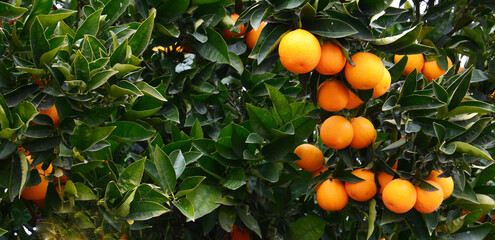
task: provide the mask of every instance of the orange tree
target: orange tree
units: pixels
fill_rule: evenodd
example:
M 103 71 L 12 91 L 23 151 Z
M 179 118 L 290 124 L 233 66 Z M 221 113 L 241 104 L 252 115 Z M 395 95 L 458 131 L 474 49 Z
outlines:
M 116 0 L 68 1 L 0 1 L 0 239 L 320 239 L 494 239 L 493 219 L 495 165 L 491 164 L 495 153 L 494 90 L 494 4 L 490 0 L 424 1 L 242 0 Z M 313 156 L 308 165 L 322 168 L 313 173 L 299 169 L 298 156 Z M 318 97 L 318 86 L 331 78 L 340 89 L 331 88 L 328 95 Z M 301 144 L 315 145 L 311 153 L 292 153 Z M 317 103 L 321 104 L 340 107 L 327 112 Z M 333 116 L 342 127 L 325 120 Z

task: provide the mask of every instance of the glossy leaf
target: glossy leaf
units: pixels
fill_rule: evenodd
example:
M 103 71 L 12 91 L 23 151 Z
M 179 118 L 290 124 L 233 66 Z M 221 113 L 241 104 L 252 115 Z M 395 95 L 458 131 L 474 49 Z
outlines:
M 199 44 L 196 48 L 199 54 L 206 59 L 215 62 L 229 64 L 230 62 L 229 54 L 228 50 L 227 45 L 220 34 L 213 29 L 207 27 L 206 31 L 208 39 L 204 44 Z
M 141 23 L 132 37 L 129 41 L 129 46 L 131 47 L 132 53 L 135 56 L 141 56 L 144 51 L 145 51 L 151 38 L 152 31 L 154 26 L 154 22 L 156 14 L 156 10 L 152 10 L 149 17 L 143 22 Z
M 307 240 L 320 239 L 324 232 L 326 222 L 320 218 L 314 215 L 309 215 L 304 217 L 300 218 L 296 221 L 290 224 L 289 227 L 288 239 L 296 239 Z
M 14 6 L 8 3 L 4 2 L 0 2 L 0 18 L 14 19 L 17 18 L 21 17 L 28 9 L 21 7 Z
M 80 26 L 77 30 L 75 35 L 74 37 L 74 41 L 76 41 L 84 37 L 84 35 L 93 35 L 93 36 L 97 35 L 99 29 L 100 19 L 101 14 L 103 9 L 101 9 L 96 11 L 87 17 L 87 18 Z
M 352 35 L 359 32 L 347 23 L 338 19 L 332 18 L 320 18 L 312 21 L 310 26 L 308 27 L 308 31 L 321 36 L 331 38 L 340 38 Z
M 42 55 L 50 50 L 50 45 L 45 35 L 43 27 L 40 22 L 39 19 L 36 18 L 30 30 L 31 51 L 33 55 L 34 64 L 35 63 L 39 68 L 40 66 L 40 59 Z
M 130 220 L 135 220 L 142 221 L 157 217 L 166 213 L 170 211 L 171 210 L 167 208 L 162 205 L 155 202 L 147 201 L 134 201 L 136 202 L 132 202 L 130 206 L 130 210 L 129 214 L 125 217 L 125 219 Z
M 208 185 L 204 184 L 200 184 L 196 189 L 186 195 L 186 198 L 191 202 L 194 207 L 194 218 L 197 219 L 202 217 L 207 214 L 208 214 L 220 206 L 217 202 L 221 199 L 222 196 L 220 191 L 218 188 Z

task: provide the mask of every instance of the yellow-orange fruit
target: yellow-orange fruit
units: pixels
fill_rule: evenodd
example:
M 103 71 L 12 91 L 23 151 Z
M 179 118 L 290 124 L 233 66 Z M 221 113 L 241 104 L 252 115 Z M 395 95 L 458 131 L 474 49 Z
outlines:
M 299 74 L 306 73 L 312 71 L 318 64 L 320 60 L 321 54 L 321 48 L 320 44 L 318 40 L 314 35 L 307 31 L 302 29 L 297 29 L 286 34 L 282 39 L 279 45 L 278 51 L 281 63 L 288 71 Z
M 366 52 L 362 52 L 355 54 L 351 57 L 355 66 L 353 66 L 349 63 L 346 64 L 345 71 L 345 76 L 347 80 L 351 85 L 355 89 L 365 90 L 374 88 L 383 78 L 384 66 L 380 58 L 372 53 Z
M 340 72 L 344 68 L 347 61 L 340 47 L 332 42 L 325 42 L 321 47 L 321 55 L 319 63 L 316 67 L 316 71 L 323 75 L 334 75 Z
M 349 89 L 348 90 L 348 102 L 346 106 L 345 105 L 345 109 L 353 109 L 358 107 L 364 103 L 360 98 Z
M 261 22 L 256 30 L 254 28 L 245 35 L 245 40 L 246 44 L 249 49 L 253 49 L 257 41 L 258 40 L 262 30 L 267 24 L 267 22 L 263 22 L 265 21 Z
M 386 93 L 389 89 L 391 84 L 391 76 L 388 70 L 385 67 L 382 80 L 373 88 L 373 93 L 372 97 L 375 98 L 377 98 L 381 96 Z
M 245 30 L 245 26 L 244 25 L 241 25 L 237 28 L 239 28 L 239 33 L 233 33 L 230 31 L 224 28 L 224 38 L 227 39 L 233 38 L 235 37 L 239 37 L 243 35 L 244 35 Z M 231 17 L 234 22 L 239 18 L 239 15 L 234 13 L 235 14 L 231 14 Z
M 423 76 L 427 79 L 428 82 L 432 82 L 432 81 L 437 79 L 444 74 L 445 74 L 446 70 L 443 69 L 438 65 L 437 60 L 432 60 L 434 61 L 429 61 L 424 63 L 424 68 L 423 66 L 422 72 Z M 448 64 L 448 68 L 452 67 L 452 61 L 447 57 Z
M 454 183 L 452 177 L 438 177 L 439 175 L 443 173 L 443 171 L 437 171 L 433 170 L 430 174 L 427 180 L 431 180 L 439 184 L 442 189 L 444 195 L 443 200 L 447 199 L 452 193 L 454 188 Z
M 393 175 L 391 175 L 387 173 L 384 171 L 382 171 L 378 176 L 377 178 L 380 186 L 379 189 L 379 193 L 378 197 L 381 199 L 382 198 L 381 196 L 383 192 L 384 187 L 390 182 L 393 180 Z M 396 161 L 394 165 L 393 167 L 392 165 L 392 169 L 396 170 L 397 169 L 398 161 Z
M 443 192 L 440 185 L 437 183 L 431 180 L 426 180 L 426 183 L 427 182 L 439 190 L 433 191 L 426 191 L 422 189 L 418 186 L 416 187 L 417 195 L 417 199 L 415 204 L 414 207 L 418 212 L 425 213 L 430 213 L 435 211 L 441 204 L 443 200 Z
M 408 75 L 415 69 L 416 69 L 417 73 L 421 72 L 423 68 L 424 64 L 424 57 L 422 53 L 418 54 L 407 55 L 408 59 L 405 67 L 403 71 L 403 75 L 407 76 Z M 405 55 L 395 55 L 394 58 L 394 63 L 396 63 L 400 61 L 404 56 Z
M 316 199 L 320 207 L 325 210 L 330 211 L 337 211 L 343 209 L 347 205 L 348 201 L 348 195 L 345 188 L 343 183 L 336 179 L 328 179 L 321 183 L 316 192 Z
M 318 170 L 322 168 L 324 164 L 324 156 L 320 149 L 313 145 L 305 143 L 298 146 L 294 151 L 295 154 L 301 158 L 301 159 L 295 162 L 295 164 L 304 170 L 309 172 L 313 172 Z
M 353 129 L 351 124 L 345 117 L 335 115 L 328 118 L 324 121 L 320 129 L 320 136 L 324 144 L 329 147 L 333 149 L 342 149 L 347 147 L 352 142 L 353 136 Z
M 372 123 L 367 119 L 363 117 L 359 117 L 351 119 L 351 124 L 353 128 L 353 138 L 350 144 L 351 147 L 356 149 L 360 149 L 365 148 L 375 141 L 375 140 L 377 136 L 377 132 Z
M 55 105 L 52 106 L 52 107 L 47 110 L 40 110 L 40 114 L 44 114 L 49 116 L 52 120 L 54 125 L 58 128 L 60 123 L 60 121 L 58 113 Z
M 21 197 L 27 200 L 40 200 L 45 198 L 49 182 L 42 176 L 40 176 L 41 180 L 42 181 L 38 184 L 34 186 L 29 187 L 25 187 L 21 195 Z
M 354 183 L 350 182 L 345 182 L 345 188 L 349 196 L 353 199 L 357 201 L 362 201 L 360 202 L 366 201 L 372 198 L 376 195 L 377 191 L 375 180 L 375 175 L 372 171 L 368 170 L 361 169 L 357 169 L 353 171 L 352 170 L 352 174 L 364 180 L 364 181 Z
M 386 185 L 383 191 L 382 198 L 386 208 L 395 213 L 404 213 L 412 209 L 415 204 L 417 196 L 416 190 L 413 184 L 406 180 L 402 179 L 394 179 Z
M 334 111 L 339 111 L 343 109 L 348 103 L 349 95 L 348 90 L 343 82 L 333 79 L 324 82 L 319 86 L 317 95 L 318 103 L 324 110 L 333 112 Z

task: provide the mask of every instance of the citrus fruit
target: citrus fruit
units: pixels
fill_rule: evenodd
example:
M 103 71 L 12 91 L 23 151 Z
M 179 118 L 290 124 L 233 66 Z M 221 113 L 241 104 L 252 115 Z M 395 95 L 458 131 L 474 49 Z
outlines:
M 59 116 L 55 105 L 52 106 L 52 107 L 47 110 L 40 109 L 40 112 L 38 113 L 48 115 L 52 120 L 54 125 L 57 127 L 59 126 L 60 122 Z
M 347 61 L 339 46 L 331 42 L 325 42 L 321 47 L 321 56 L 318 64 L 315 69 L 318 72 L 323 75 L 334 75 L 340 72 L 344 68 Z
M 443 193 L 443 200 L 447 199 L 452 193 L 454 188 L 454 183 L 452 177 L 437 177 L 444 172 L 440 171 L 442 170 L 438 171 L 433 170 L 428 177 L 427 180 L 431 180 L 439 184 L 442 189 Z
M 369 145 L 374 142 L 377 136 L 377 134 L 376 130 L 371 122 L 367 119 L 363 117 L 359 117 L 351 119 L 351 123 L 353 130 L 353 137 L 351 142 L 350 145 L 352 148 L 359 149 L 365 148 Z
M 345 109 L 353 109 L 358 107 L 364 103 L 360 98 L 349 89 L 348 88 L 348 93 L 349 97 L 348 98 L 348 102 L 346 106 L 345 105 Z
M 384 187 L 390 182 L 392 181 L 394 176 L 389 174 L 384 171 L 381 171 L 377 178 L 380 186 L 379 189 L 379 194 L 378 196 L 381 200 Z M 397 169 L 398 161 L 396 161 L 394 165 L 393 167 L 392 165 L 392 169 L 396 170 Z
M 375 181 L 375 175 L 372 171 L 363 169 L 357 169 L 353 171 L 352 170 L 352 174 L 364 180 L 364 181 L 352 183 L 353 182 L 345 182 L 345 188 L 349 196 L 353 199 L 357 201 L 362 201 L 360 202 L 366 201 L 372 198 L 376 195 L 377 191 L 377 187 Z
M 421 54 L 417 54 L 407 55 L 407 58 L 408 56 L 407 62 L 402 74 L 406 76 L 410 74 L 415 68 L 418 74 L 423 69 L 424 63 L 424 58 L 423 54 L 419 53 Z M 400 61 L 404 56 L 405 55 L 395 55 L 394 58 L 394 63 L 396 63 Z
M 437 60 L 432 60 L 434 61 L 429 61 L 424 63 L 424 68 L 423 66 L 422 72 L 423 76 L 427 79 L 428 82 L 432 82 L 432 81 L 437 79 L 441 76 L 447 71 L 443 69 L 437 64 Z M 452 61 L 447 57 L 448 64 L 448 68 L 450 68 L 452 65 Z
M 227 39 L 233 38 L 235 37 L 239 37 L 243 35 L 244 35 L 245 30 L 245 26 L 243 25 L 241 25 L 237 28 L 239 28 L 239 33 L 233 33 L 230 31 L 224 28 L 224 38 Z M 230 16 L 235 23 L 239 17 L 239 15 L 235 13 L 234 14 L 230 14 L 232 15 Z
M 348 103 L 348 96 L 349 98 L 348 90 L 343 82 L 333 79 L 332 80 L 328 80 L 324 82 L 319 86 L 317 95 L 318 103 L 324 110 L 329 111 L 339 111 L 343 109 Z
M 329 147 L 333 149 L 342 149 L 347 147 L 352 142 L 353 136 L 353 129 L 351 124 L 345 117 L 335 115 L 328 118 L 324 121 L 320 129 L 320 136 L 324 144 Z
M 231 239 L 234 240 L 248 240 L 252 239 L 250 237 L 249 231 L 246 229 L 241 229 L 236 225 L 234 225 L 231 231 Z
M 316 199 L 320 207 L 325 210 L 330 211 L 337 211 L 342 209 L 346 206 L 348 202 L 348 198 L 349 198 L 343 183 L 336 179 L 328 179 L 322 182 L 316 192 Z
M 45 199 L 42 199 L 38 200 L 33 200 L 33 204 L 40 208 L 40 209 L 44 209 L 45 201 Z
M 386 93 L 389 89 L 391 84 L 391 76 L 388 70 L 385 67 L 382 80 L 373 88 L 373 93 L 372 97 L 375 98 L 377 98 L 381 96 Z
M 246 34 L 244 38 L 247 46 L 249 49 L 253 49 L 260 35 L 262 30 L 267 24 L 267 22 L 263 22 L 265 21 L 261 22 L 256 30 L 254 29 L 253 29 Z
M 351 57 L 354 64 L 353 66 L 349 63 L 346 64 L 345 69 L 345 76 L 347 80 L 351 85 L 355 89 L 365 90 L 374 88 L 383 78 L 384 66 L 380 58 L 372 53 L 366 52 L 362 52 L 355 54 Z
M 382 198 L 386 208 L 395 213 L 403 213 L 407 212 L 412 209 L 415 204 L 417 196 L 416 190 L 413 184 L 406 180 L 402 179 L 395 179 L 388 183 L 385 187 L 383 191 Z
M 25 187 L 21 195 L 21 197 L 27 200 L 40 200 L 45 198 L 49 182 L 42 176 L 40 176 L 41 180 L 42 181 L 38 184 L 30 187 Z
M 416 186 L 417 195 L 417 199 L 415 204 L 414 207 L 418 212 L 425 213 L 430 213 L 435 211 L 441 204 L 443 200 L 443 192 L 439 184 L 435 182 L 430 180 L 426 180 L 426 183 L 427 182 L 439 190 L 431 191 L 427 191 L 422 189 L 418 186 Z
M 313 70 L 318 64 L 320 60 L 321 54 L 321 48 L 320 44 L 318 40 L 314 35 L 307 31 L 302 29 L 298 29 L 288 33 L 282 38 L 280 42 L 278 51 L 281 63 L 288 71 L 299 74 L 309 72 Z
M 317 170 L 322 168 L 324 164 L 324 158 L 323 154 L 320 149 L 313 145 L 305 143 L 298 146 L 294 151 L 294 152 L 297 156 L 301 158 L 301 159 L 295 162 L 296 165 L 306 171 L 311 172 L 317 171 Z

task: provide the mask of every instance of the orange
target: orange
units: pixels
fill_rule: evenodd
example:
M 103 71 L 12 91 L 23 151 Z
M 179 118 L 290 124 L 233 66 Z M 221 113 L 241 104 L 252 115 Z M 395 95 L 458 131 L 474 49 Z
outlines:
M 245 40 L 246 44 L 249 49 L 253 49 L 260 35 L 262 30 L 267 24 L 267 22 L 263 22 L 265 21 L 261 22 L 256 30 L 254 28 L 245 35 Z
M 42 167 L 42 163 L 36 166 L 31 168 L 32 169 L 36 168 L 37 169 L 39 174 L 45 176 L 49 175 L 52 172 L 53 168 L 52 164 L 50 164 L 46 170 L 43 170 Z M 29 155 L 25 157 L 31 165 L 33 161 L 31 155 Z
M 228 30 L 224 28 L 224 38 L 227 39 L 233 38 L 235 37 L 239 37 L 243 35 L 244 35 L 245 30 L 245 26 L 243 25 L 241 25 L 237 28 L 239 28 L 239 33 L 233 33 Z M 231 15 L 231 17 L 234 22 L 239 18 L 239 15 L 234 13 L 234 14 Z
M 354 183 L 350 182 L 345 182 L 345 188 L 349 196 L 354 200 L 363 202 L 368 200 L 372 198 L 376 195 L 377 191 L 377 187 L 375 181 L 375 175 L 372 171 L 363 169 L 357 169 L 353 171 L 352 170 L 352 174 L 364 180 L 364 181 Z
M 324 156 L 320 149 L 313 145 L 305 143 L 298 146 L 294 151 L 294 152 L 297 156 L 301 158 L 301 160 L 295 162 L 296 165 L 306 171 L 311 172 L 317 171 L 317 170 L 322 168 L 324 164 Z
M 408 59 L 405 67 L 402 74 L 406 76 L 408 76 L 415 68 L 418 74 L 423 69 L 424 63 L 424 58 L 423 54 L 419 54 L 407 55 Z M 404 56 L 405 55 L 395 55 L 394 58 L 394 63 L 396 63 L 400 61 Z
M 353 136 L 353 129 L 351 123 L 345 118 L 341 116 L 336 115 L 328 118 L 324 121 L 320 129 L 320 136 L 324 144 L 329 147 L 333 149 L 342 149 L 347 147 L 352 142 Z
M 395 179 L 388 183 L 385 187 L 382 195 L 383 201 L 387 209 L 395 213 L 403 213 L 407 212 L 412 209 L 415 204 L 417 196 L 416 190 L 413 184 L 406 180 L 402 179 Z
M 382 80 L 373 88 L 373 93 L 372 97 L 375 98 L 377 98 L 381 96 L 386 93 L 389 89 L 391 84 L 391 76 L 388 70 L 385 67 Z
M 431 180 L 439 184 L 442 189 L 443 193 L 443 200 L 447 199 L 452 193 L 454 188 L 454 183 L 452 177 L 437 177 L 444 171 L 437 171 L 433 170 L 430 174 L 427 180 Z
M 462 71 L 466 70 L 466 68 L 460 67 L 459 68 L 457 72 L 458 73 L 462 72 Z
M 352 59 L 355 65 L 354 67 L 349 63 L 346 64 L 345 71 L 345 76 L 347 80 L 351 85 L 355 89 L 365 90 L 374 88 L 383 78 L 384 66 L 380 58 L 372 53 L 363 52 L 352 55 Z
M 324 82 L 319 86 L 317 96 L 318 102 L 321 107 L 325 110 L 330 112 L 342 110 L 348 104 L 349 92 L 344 83 L 337 80 L 333 79 Z
M 427 182 L 439 190 L 431 191 L 427 191 L 422 189 L 418 186 L 416 187 L 417 195 L 417 199 L 415 204 L 414 207 L 418 212 L 425 213 L 430 213 L 435 211 L 441 204 L 443 200 L 443 192 L 439 184 L 435 182 L 430 180 L 426 180 L 426 183 Z
M 321 56 L 318 64 L 316 67 L 316 71 L 323 75 L 334 75 L 340 72 L 344 68 L 347 61 L 340 47 L 332 42 L 325 42 L 321 47 Z
M 384 171 L 382 171 L 378 176 L 377 178 L 380 186 L 379 189 L 379 193 L 378 197 L 381 199 L 382 198 L 381 196 L 383 192 L 384 187 L 390 182 L 392 181 L 394 176 L 389 174 Z M 395 170 L 397 169 L 398 162 L 397 160 L 393 167 L 391 168 Z
M 234 225 L 231 231 L 231 239 L 234 240 L 248 240 L 252 239 L 250 237 L 249 231 L 246 229 L 241 229 L 236 225 Z
M 365 148 L 375 141 L 375 140 L 377 136 L 377 132 L 372 123 L 367 119 L 363 117 L 359 117 L 351 119 L 351 123 L 353 130 L 353 138 L 350 144 L 351 147 L 356 149 L 360 149 Z
M 447 71 L 443 69 L 437 64 L 437 60 L 432 60 L 434 61 L 425 62 L 422 71 L 423 76 L 427 79 L 428 82 L 432 82 L 432 81 L 437 79 L 441 76 Z M 447 57 L 448 64 L 448 68 L 450 68 L 452 65 L 452 61 Z
M 40 109 L 40 114 L 44 114 L 49 116 L 52 120 L 54 125 L 58 128 L 60 121 L 58 113 L 55 105 L 52 106 L 52 107 L 47 110 Z
M 316 199 L 319 206 L 323 209 L 329 211 L 337 211 L 342 209 L 346 206 L 348 202 L 348 198 L 349 198 L 343 183 L 336 179 L 327 179 L 320 185 L 316 192 Z
M 38 200 L 33 200 L 33 204 L 39 207 L 40 209 L 44 209 L 45 201 L 45 199 L 42 199 Z
M 42 176 L 40 176 L 41 180 L 42 181 L 38 184 L 34 186 L 29 187 L 25 187 L 21 195 L 21 197 L 27 200 L 40 200 L 45 198 L 49 182 Z
M 299 74 L 310 72 L 318 65 L 321 55 L 321 48 L 320 43 L 316 37 L 308 31 L 301 29 L 297 29 L 283 36 L 280 42 L 278 51 L 281 63 L 288 71 Z
M 349 89 L 348 90 L 348 94 L 349 96 L 347 106 L 346 104 L 345 109 L 353 109 L 358 107 L 364 103 L 360 98 Z

